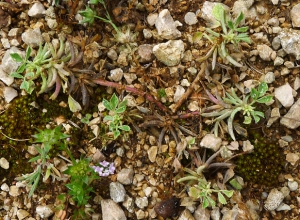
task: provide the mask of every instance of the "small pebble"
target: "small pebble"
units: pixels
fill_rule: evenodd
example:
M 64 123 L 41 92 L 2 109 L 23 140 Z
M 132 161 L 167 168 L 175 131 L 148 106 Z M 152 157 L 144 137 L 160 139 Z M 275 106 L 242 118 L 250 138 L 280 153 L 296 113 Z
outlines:
M 298 188 L 298 183 L 295 181 L 288 181 L 288 186 L 291 192 L 292 191 L 296 191 Z

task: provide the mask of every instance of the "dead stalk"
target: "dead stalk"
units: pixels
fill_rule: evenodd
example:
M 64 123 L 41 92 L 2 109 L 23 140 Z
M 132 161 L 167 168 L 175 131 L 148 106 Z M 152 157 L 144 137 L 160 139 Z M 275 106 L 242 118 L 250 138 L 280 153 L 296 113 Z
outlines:
M 201 65 L 201 69 L 192 83 L 187 90 L 180 99 L 172 108 L 172 112 L 175 113 L 178 109 L 187 99 L 194 90 L 196 85 L 200 80 L 201 77 L 204 72 L 206 67 L 206 63 L 204 61 Z

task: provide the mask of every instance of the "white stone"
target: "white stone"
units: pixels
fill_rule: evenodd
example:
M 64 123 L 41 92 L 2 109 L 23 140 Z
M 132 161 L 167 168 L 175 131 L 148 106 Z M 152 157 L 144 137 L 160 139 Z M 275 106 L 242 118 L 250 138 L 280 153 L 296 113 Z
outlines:
M 134 211 L 134 202 L 132 198 L 127 195 L 126 194 L 124 202 L 121 204 L 129 211 L 127 212 L 133 213 Z
M 143 189 L 144 192 L 147 197 L 151 196 L 151 194 L 153 191 L 152 187 L 145 187 L 147 188 Z
M 5 183 L 4 182 L 1 186 L 1 190 L 7 192 L 9 191 L 9 186 Z
M 114 61 L 117 60 L 118 56 L 117 52 L 114 50 L 116 49 L 110 48 L 108 52 L 107 51 L 107 56 L 112 60 Z
M 155 23 L 158 17 L 158 13 L 150 13 L 147 17 L 147 21 L 150 26 L 156 25 L 155 24 Z
M 137 197 L 135 201 L 135 203 L 137 206 L 138 207 L 141 209 L 143 209 L 148 206 L 148 198 L 146 197 Z
M 3 93 L 5 100 L 7 103 L 11 102 L 14 98 L 18 96 L 18 93 L 14 88 L 10 87 L 4 87 Z
M 295 78 L 294 85 L 294 90 L 298 90 L 300 87 L 300 79 L 298 76 Z
M 206 134 L 203 138 L 200 143 L 200 146 L 210 149 L 211 149 L 214 151 L 220 150 L 219 149 L 221 145 L 222 141 L 223 140 L 219 137 L 217 137 L 213 134 Z
M 170 40 L 169 42 L 163 43 L 158 44 L 153 47 L 153 52 L 157 59 L 163 63 L 168 66 L 174 66 L 179 64 L 184 55 L 184 44 L 182 40 Z
M 41 218 L 48 218 L 54 214 L 53 207 L 52 207 L 49 205 L 40 205 L 36 207 L 36 212 L 39 216 L 40 215 Z
M 288 186 L 291 192 L 292 191 L 296 191 L 298 188 L 298 182 L 294 181 L 288 181 Z
M 1 38 L 1 40 L 2 46 L 6 49 L 10 48 L 11 47 L 8 39 L 6 38 Z
M 145 219 L 146 218 L 146 214 L 143 210 L 140 210 L 136 211 L 135 215 L 136 213 L 136 218 L 139 219 Z
M 115 81 L 116 82 L 117 82 L 121 80 L 123 76 L 123 70 L 120 68 L 116 68 L 118 69 L 114 69 L 110 71 L 110 75 L 111 79 Z
M 276 211 L 286 211 L 291 210 L 291 207 L 288 205 L 284 203 L 281 203 L 276 209 Z
M 125 220 L 127 219 L 124 212 L 117 203 L 116 203 L 112 200 L 108 199 L 104 199 L 100 201 L 102 202 L 101 203 L 102 215 L 103 220 Z
M 174 21 L 168 9 L 164 9 L 159 13 L 158 17 L 155 22 L 155 25 L 159 36 L 165 39 L 170 40 L 172 40 L 181 37 L 181 33 L 177 28 L 177 26 L 179 26 L 183 25 L 178 22 L 174 22 Z
M 272 211 L 279 207 L 280 203 L 283 201 L 284 197 L 283 193 L 279 191 L 276 189 L 272 189 L 268 196 L 266 201 L 264 205 L 265 209 L 270 210 L 268 211 Z
M 295 5 L 290 12 L 290 14 L 292 22 L 293 27 L 300 27 L 300 3 L 299 3 Z
M 278 36 L 281 42 L 281 45 L 284 51 L 288 54 L 294 55 L 298 61 L 299 59 L 300 61 L 300 30 L 288 29 L 283 29 L 279 34 Z
M 295 129 L 300 126 L 300 120 L 299 122 L 300 114 L 300 99 L 298 99 L 296 103 L 291 107 L 287 114 L 282 117 L 280 121 L 281 124 L 291 129 Z
M 3 158 L 3 156 L 0 160 L 0 167 L 4 169 L 9 169 L 9 163 L 6 158 Z
M 286 84 L 279 87 L 275 89 L 275 97 L 284 107 L 288 107 L 292 106 L 294 102 L 293 91 L 293 90 L 289 84 L 290 83 L 286 83 Z
M 177 85 L 176 88 L 176 90 L 174 96 L 174 101 L 175 103 L 178 102 L 185 92 L 185 90 L 181 85 Z
M 267 84 L 273 83 L 275 80 L 275 76 L 274 72 L 269 72 L 265 75 L 264 80 Z
M 215 28 L 219 26 L 220 24 L 213 15 L 212 12 L 214 6 L 218 3 L 216 2 L 205 1 L 202 7 L 201 12 L 201 17 L 205 20 L 207 29 L 208 28 Z M 229 11 L 229 7 L 223 4 L 222 5 L 227 12 Z
M 186 24 L 187 23 L 189 25 L 193 25 L 197 23 L 198 21 L 195 13 L 191 12 L 188 12 L 186 13 L 184 19 Z
M 28 16 L 32 17 L 37 18 L 44 16 L 46 11 L 45 10 L 44 6 L 43 4 L 39 2 L 35 2 L 28 11 Z
M 271 48 L 267 45 L 265 44 L 261 44 L 263 45 L 257 45 L 257 48 L 260 58 L 266 61 L 271 61 L 271 56 L 273 52 L 272 48 Z
M 42 36 L 41 32 L 39 28 L 34 28 L 36 29 L 28 29 L 21 35 L 22 41 L 31 47 L 34 48 L 40 47 L 39 46 L 44 43 L 44 40 Z

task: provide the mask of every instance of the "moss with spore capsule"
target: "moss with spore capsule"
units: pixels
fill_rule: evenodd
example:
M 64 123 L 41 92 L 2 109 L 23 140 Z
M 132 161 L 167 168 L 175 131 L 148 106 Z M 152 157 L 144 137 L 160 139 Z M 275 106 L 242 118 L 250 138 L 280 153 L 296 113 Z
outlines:
M 282 151 L 279 146 L 274 143 L 269 142 L 269 141 L 262 137 L 259 133 L 255 132 L 250 132 L 250 140 L 252 139 L 251 143 L 254 143 L 254 149 L 253 153 L 243 155 L 238 158 L 236 162 L 236 169 L 237 173 L 243 177 L 245 181 L 261 185 L 269 186 L 269 187 L 278 185 L 278 178 L 279 174 L 283 171 L 284 163 L 284 155 Z

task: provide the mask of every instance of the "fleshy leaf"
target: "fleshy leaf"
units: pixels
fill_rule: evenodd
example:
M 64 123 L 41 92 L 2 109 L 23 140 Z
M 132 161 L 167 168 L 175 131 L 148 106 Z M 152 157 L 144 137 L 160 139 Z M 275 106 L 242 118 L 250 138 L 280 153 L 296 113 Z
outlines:
M 68 103 L 69 107 L 72 112 L 77 112 L 81 110 L 82 110 L 82 109 L 79 103 L 74 99 L 73 99 L 71 95 L 69 95 L 68 98 Z

